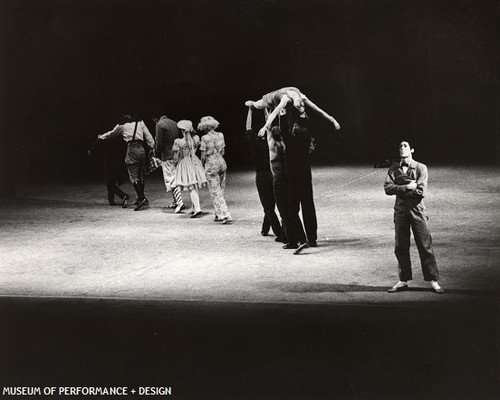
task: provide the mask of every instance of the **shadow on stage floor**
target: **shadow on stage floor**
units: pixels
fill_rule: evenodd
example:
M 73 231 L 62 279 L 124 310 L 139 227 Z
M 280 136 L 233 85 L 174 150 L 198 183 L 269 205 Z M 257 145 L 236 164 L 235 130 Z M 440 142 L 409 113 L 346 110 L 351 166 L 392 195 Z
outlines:
M 291 283 L 262 284 L 260 285 L 270 289 L 275 289 L 286 292 L 295 293 L 342 293 L 363 292 L 382 293 L 387 291 L 387 286 L 371 286 L 363 285 L 341 284 L 328 284 L 305 282 L 295 282 Z M 447 289 L 445 293 L 450 294 L 477 296 L 488 296 L 492 299 L 498 297 L 498 292 L 491 290 L 456 289 Z M 435 293 L 430 287 L 409 287 L 406 292 L 416 292 Z
M 129 386 L 159 386 L 171 388 L 173 398 L 188 399 L 494 399 L 498 393 L 497 381 L 498 371 L 496 321 L 490 317 L 497 314 L 495 302 L 472 305 L 430 307 L 384 306 L 348 306 L 299 304 L 215 303 L 117 300 L 2 298 L 0 304 L 2 326 L 0 344 L 3 361 L 0 368 L 0 385 L 5 386 Z

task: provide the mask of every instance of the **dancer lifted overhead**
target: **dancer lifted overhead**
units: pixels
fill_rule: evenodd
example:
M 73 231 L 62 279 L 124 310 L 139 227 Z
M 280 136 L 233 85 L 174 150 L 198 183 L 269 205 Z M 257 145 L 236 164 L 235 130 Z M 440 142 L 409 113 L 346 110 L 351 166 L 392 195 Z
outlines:
M 271 131 L 280 132 L 285 145 L 286 173 L 286 189 L 288 217 L 284 222 L 287 241 L 283 249 L 295 249 L 294 254 L 299 254 L 304 248 L 317 246 L 317 221 L 313 195 L 312 178 L 310 163 L 310 154 L 314 149 L 314 140 L 310 130 L 309 117 L 306 110 L 314 110 L 334 124 L 336 130 L 340 129 L 339 123 L 331 116 L 317 106 L 295 87 L 287 87 L 266 94 L 258 101 L 247 101 L 244 105 L 270 112 L 266 117 L 266 122 L 259 132 L 259 136 L 267 135 L 272 139 Z M 299 211 L 302 215 L 302 222 L 299 216 Z
M 244 103 L 248 107 L 253 107 L 260 110 L 265 108 L 271 111 L 266 120 L 265 126 L 260 129 L 259 134 L 260 138 L 266 136 L 266 129 L 270 129 L 274 120 L 285 109 L 289 109 L 293 106 L 298 111 L 301 118 L 306 118 L 306 112 L 308 108 L 318 113 L 328 120 L 333 123 L 336 130 L 340 129 L 339 123 L 331 116 L 311 101 L 296 87 L 285 87 L 266 94 L 258 101 L 249 100 Z

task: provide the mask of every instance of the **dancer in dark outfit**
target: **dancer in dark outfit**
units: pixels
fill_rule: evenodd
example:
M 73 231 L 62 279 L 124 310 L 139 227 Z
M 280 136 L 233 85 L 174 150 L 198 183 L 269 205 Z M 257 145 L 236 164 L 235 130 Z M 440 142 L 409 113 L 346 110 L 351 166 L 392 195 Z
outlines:
M 271 228 L 276 236 L 276 241 L 283 241 L 280 222 L 275 212 L 275 199 L 273 191 L 273 175 L 270 168 L 269 149 L 266 140 L 258 137 L 252 128 L 252 109 L 250 106 L 247 113 L 246 130 L 246 135 L 249 145 L 256 174 L 256 184 L 259 197 L 264 211 L 264 215 L 261 230 L 261 235 L 266 236 Z
M 282 134 L 286 149 L 287 172 L 288 182 L 288 216 L 287 243 L 284 248 L 292 249 L 296 249 L 295 254 L 308 247 L 317 247 L 317 220 L 313 196 L 311 167 L 310 162 L 311 136 L 308 124 L 308 119 L 299 117 L 294 109 L 290 109 L 287 114 L 288 118 L 280 117 L 282 129 Z M 299 210 L 302 214 L 302 222 L 299 216 Z
M 310 132 L 307 111 L 312 110 L 324 117 L 334 125 L 336 130 L 340 129 L 338 122 L 306 97 L 300 90 L 294 87 L 286 87 L 266 94 L 258 101 L 247 101 L 245 105 L 259 109 L 264 109 L 271 113 L 266 114 L 266 122 L 259 132 L 259 136 L 264 136 L 277 122 L 285 143 L 288 172 L 288 213 L 287 242 L 283 248 L 288 249 L 296 249 L 294 254 L 300 253 L 304 248 L 317 246 L 317 222 L 312 189 L 312 178 L 310 165 L 309 154 L 313 148 L 313 139 Z M 304 222 L 305 233 L 299 215 L 299 209 L 302 209 L 302 218 Z
M 118 187 L 125 181 L 127 172 L 124 161 L 126 146 L 121 138 L 105 141 L 96 140 L 92 143 L 89 151 L 89 155 L 101 159 L 103 171 L 107 189 L 108 201 L 110 205 L 115 205 L 115 194 L 121 199 L 122 206 L 126 207 L 129 196 Z
M 288 206 L 289 202 L 287 164 L 285 150 L 285 145 L 282 138 L 279 126 L 275 126 L 266 131 L 268 153 L 269 153 L 270 168 L 272 175 L 272 189 L 276 205 L 280 214 L 282 227 L 281 232 L 281 238 L 276 238 L 276 241 L 281 241 L 285 243 L 288 243 L 287 235 L 289 223 L 289 211 Z M 266 116 L 267 118 L 267 110 L 265 110 Z
M 176 171 L 172 148 L 175 140 L 181 136 L 176 122 L 164 115 L 158 119 L 154 119 L 156 124 L 155 131 L 155 149 L 156 153 L 160 155 L 162 162 L 162 170 L 167 193 L 172 190 L 173 203 L 167 207 L 175 209 L 176 213 L 180 213 L 184 207 L 181 192 L 179 187 L 173 188 L 172 184 Z

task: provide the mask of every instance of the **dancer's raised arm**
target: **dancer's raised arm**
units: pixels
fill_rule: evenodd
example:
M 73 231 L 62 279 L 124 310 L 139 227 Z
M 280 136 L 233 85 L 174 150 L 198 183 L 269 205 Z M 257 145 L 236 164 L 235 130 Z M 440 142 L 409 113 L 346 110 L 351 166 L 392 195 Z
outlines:
M 263 137 L 266 135 L 266 131 L 271 129 L 272 124 L 274 120 L 279 114 L 286 106 L 288 103 L 292 101 L 287 95 L 283 95 L 277 107 L 267 116 L 265 125 L 259 131 L 258 135 L 259 137 Z
M 246 123 L 246 130 L 247 132 L 251 130 L 252 130 L 252 108 L 250 105 L 248 108 Z

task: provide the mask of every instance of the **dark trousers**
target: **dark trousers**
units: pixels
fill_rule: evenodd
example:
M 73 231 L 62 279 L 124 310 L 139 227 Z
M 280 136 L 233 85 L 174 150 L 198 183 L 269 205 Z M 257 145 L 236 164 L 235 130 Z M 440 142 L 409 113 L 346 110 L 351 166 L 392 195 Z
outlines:
M 412 279 L 412 272 L 410 256 L 410 228 L 412 230 L 418 250 L 421 262 L 421 266 L 425 281 L 439 280 L 439 275 L 435 258 L 432 246 L 432 238 L 427 226 L 427 219 L 423 209 L 420 205 L 409 209 L 396 210 L 394 215 L 395 231 L 395 252 L 398 262 L 399 277 L 401 281 L 407 281 Z
M 258 171 L 256 174 L 256 184 L 259 197 L 265 214 L 262 229 L 262 233 L 267 233 L 270 226 L 276 236 L 281 236 L 281 225 L 275 211 L 275 199 L 273 191 L 273 177 L 271 171 Z
M 289 243 L 288 238 L 289 223 L 288 196 L 288 187 L 287 176 L 283 174 L 273 176 L 273 190 L 274 196 L 278 210 L 280 214 L 282 227 L 282 238 L 284 243 Z
M 317 220 L 313 196 L 311 171 L 309 165 L 302 165 L 300 169 L 295 169 L 289 168 L 289 186 L 288 190 L 289 194 L 289 233 L 288 238 L 290 243 L 294 244 L 298 242 L 313 241 L 317 241 Z M 299 213 L 300 209 L 302 213 L 302 221 L 300 220 Z
M 106 182 L 107 189 L 108 195 L 108 199 L 110 203 L 113 203 L 115 194 L 119 196 L 121 200 L 125 197 L 126 193 L 121 190 L 118 185 L 119 183 L 116 178 L 112 177 L 114 178 L 108 178 Z

